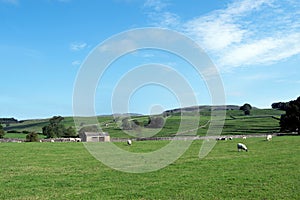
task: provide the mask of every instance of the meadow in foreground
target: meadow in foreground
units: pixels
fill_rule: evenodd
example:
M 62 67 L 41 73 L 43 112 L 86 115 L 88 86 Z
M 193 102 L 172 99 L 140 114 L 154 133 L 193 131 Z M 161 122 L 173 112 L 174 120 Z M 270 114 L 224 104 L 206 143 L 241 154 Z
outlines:
M 299 145 L 300 137 L 293 136 L 291 137 L 274 137 L 272 141 L 268 142 L 263 138 L 249 138 L 243 141 L 249 147 L 249 152 L 237 152 L 236 145 L 242 139 L 236 139 L 232 141 L 219 141 L 211 152 L 203 159 L 197 158 L 202 141 L 194 141 L 188 151 L 174 163 L 158 171 L 141 174 L 133 174 L 116 171 L 104 165 L 90 155 L 81 143 L 0 143 L 1 156 L 0 199 L 300 199 L 300 172 L 299 168 L 300 158 L 300 150 Z M 165 145 L 168 141 L 145 141 L 141 142 L 134 142 L 132 146 L 127 146 L 124 142 L 115 144 L 129 151 L 139 152 L 152 151 Z

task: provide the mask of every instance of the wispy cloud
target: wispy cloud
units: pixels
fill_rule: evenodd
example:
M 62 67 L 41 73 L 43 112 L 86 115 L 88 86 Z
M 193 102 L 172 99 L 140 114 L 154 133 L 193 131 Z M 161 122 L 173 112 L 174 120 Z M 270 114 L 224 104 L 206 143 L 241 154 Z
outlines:
M 203 17 L 192 20 L 187 22 L 183 25 L 186 33 L 198 42 L 202 46 L 207 50 L 219 50 L 223 49 L 232 44 L 241 42 L 242 38 L 247 31 L 240 28 L 238 25 L 214 16 L 206 16 L 208 17 Z
M 75 51 L 79 51 L 87 47 L 87 43 L 83 42 L 74 42 L 70 44 L 70 50 Z
M 169 3 L 165 1 L 157 0 L 146 0 L 144 4 L 144 8 L 151 9 L 152 9 L 157 12 L 160 12 L 161 11 L 169 5 Z
M 3 3 L 5 3 L 15 5 L 19 5 L 19 1 L 17 0 L 1 0 L 0 2 Z
M 164 9 L 160 9 L 160 17 L 156 16 L 154 11 L 157 10 L 154 6 L 153 11 L 148 13 L 149 18 L 157 25 L 162 27 L 173 28 L 183 32 L 192 38 L 211 55 L 217 65 L 222 68 L 229 68 L 250 65 L 267 65 L 278 62 L 296 55 L 300 55 L 300 2 L 296 0 L 289 0 L 285 1 L 277 0 L 235 0 L 223 9 L 216 10 L 206 14 L 196 17 L 192 19 L 183 21 L 178 15 Z
M 256 40 L 248 43 L 236 45 L 226 52 L 223 52 L 223 56 L 219 58 L 219 63 L 225 66 L 229 66 L 236 67 L 242 65 L 270 64 L 280 61 L 295 55 L 300 54 L 300 33 L 292 33 L 282 36 L 276 36 L 272 37 L 264 38 L 260 40 Z
M 148 17 L 151 21 L 151 25 L 153 26 L 160 27 L 165 27 L 173 29 L 177 29 L 181 26 L 180 17 L 177 15 L 173 13 L 166 11 L 162 12 L 149 12 L 147 13 Z
M 73 66 L 77 66 L 81 64 L 81 61 L 77 60 L 73 61 L 72 64 Z
M 173 28 L 177 27 L 180 23 L 180 18 L 177 14 L 167 11 L 167 7 L 170 5 L 171 5 L 168 1 L 158 0 L 146 0 L 143 7 L 146 14 L 151 21 L 151 25 L 155 26 L 164 27 Z

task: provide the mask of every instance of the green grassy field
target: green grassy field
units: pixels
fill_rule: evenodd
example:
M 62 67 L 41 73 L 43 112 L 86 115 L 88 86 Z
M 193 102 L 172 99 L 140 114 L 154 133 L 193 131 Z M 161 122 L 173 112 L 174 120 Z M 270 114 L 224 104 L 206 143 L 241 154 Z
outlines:
M 0 199 L 300 199 L 300 172 L 299 168 L 300 158 L 300 150 L 299 145 L 300 137 L 296 136 L 289 137 L 274 137 L 272 141 L 268 142 L 263 138 L 250 138 L 243 141 L 249 147 L 249 152 L 237 152 L 236 143 L 242 141 L 238 139 L 231 141 L 219 141 L 212 151 L 203 159 L 197 158 L 202 141 L 194 141 L 185 154 L 172 164 L 158 171 L 141 174 L 133 174 L 116 171 L 104 165 L 90 155 L 81 143 L 0 143 L 1 156 Z M 130 151 L 137 152 L 151 151 L 165 145 L 168 141 L 144 141 L 142 142 L 135 142 L 130 147 L 123 143 L 116 143 L 121 147 Z

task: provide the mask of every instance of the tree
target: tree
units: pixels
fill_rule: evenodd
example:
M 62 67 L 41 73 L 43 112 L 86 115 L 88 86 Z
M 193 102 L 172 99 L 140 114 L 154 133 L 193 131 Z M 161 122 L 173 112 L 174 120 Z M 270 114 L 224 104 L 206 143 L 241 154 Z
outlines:
M 19 123 L 19 121 L 13 118 L 0 118 L 0 124 L 5 124 L 7 128 L 8 127 L 9 127 L 11 123 Z
M 272 103 L 271 107 L 274 109 L 283 110 L 285 111 L 287 109 L 288 103 L 284 102 L 275 102 L 277 103 Z
M 129 118 L 126 118 L 122 119 L 122 129 L 125 130 L 131 130 L 132 129 L 132 125 L 130 121 L 129 122 Z
M 45 126 L 42 128 L 43 134 L 47 136 L 47 138 L 65 137 L 75 136 L 76 134 L 76 130 L 71 127 L 65 128 L 65 127 L 62 123 L 62 122 L 64 119 L 63 117 L 59 116 L 54 116 L 49 120 L 49 124 Z
M 280 123 L 281 131 L 288 131 L 286 132 L 293 131 L 297 131 L 299 135 L 300 133 L 300 97 L 299 97 L 295 100 L 293 100 L 287 103 L 286 110 L 285 109 L 286 113 L 282 115 L 281 114 Z
M 38 134 L 34 132 L 32 132 L 26 135 L 26 141 L 29 142 L 37 142 L 38 140 Z
M 58 116 L 54 116 L 49 120 L 50 124 L 58 124 L 64 120 L 64 117 Z
M 66 137 L 71 137 L 76 136 L 76 130 L 71 126 L 67 128 L 65 128 L 63 136 Z
M 162 128 L 164 125 L 164 118 L 160 116 L 156 117 L 149 117 L 148 121 L 148 125 L 145 127 L 150 128 Z
M 122 119 L 122 129 L 125 130 L 131 130 L 135 129 L 136 130 L 140 129 L 142 125 L 141 124 L 138 120 L 134 119 L 132 120 L 131 121 L 129 117 L 125 117 L 127 118 Z
M 61 124 L 51 123 L 50 121 L 50 124 L 46 126 L 44 126 L 42 130 L 44 135 L 48 136 L 46 137 L 49 138 L 54 138 L 63 136 L 65 131 L 65 127 Z
M 2 125 L 0 123 L 0 138 L 4 138 L 5 132 Z
M 240 107 L 240 110 L 243 110 L 245 115 L 250 115 L 250 111 L 252 108 L 252 106 L 250 104 L 246 103 L 244 105 Z

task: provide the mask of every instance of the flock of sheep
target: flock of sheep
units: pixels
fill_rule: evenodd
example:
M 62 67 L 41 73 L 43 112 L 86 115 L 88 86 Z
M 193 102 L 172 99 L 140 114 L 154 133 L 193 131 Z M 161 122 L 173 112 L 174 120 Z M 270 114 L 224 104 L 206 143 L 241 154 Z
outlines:
M 246 145 L 242 143 L 238 143 L 237 146 L 237 150 L 239 151 L 243 151 L 243 150 L 247 152 L 248 152 L 248 149 Z M 216 138 L 216 140 L 233 140 L 233 137 L 218 137 L 220 138 Z M 271 141 L 272 139 L 272 135 L 267 135 L 266 138 L 267 141 Z M 128 139 L 127 141 L 127 145 L 131 146 L 132 144 L 132 140 Z M 244 140 L 248 138 L 245 136 L 242 137 L 243 141 Z
M 243 151 L 243 150 L 247 152 L 248 152 L 248 149 L 246 145 L 242 143 L 238 143 L 237 146 L 238 151 Z M 271 141 L 272 139 L 272 135 L 267 135 L 266 139 L 267 141 Z M 245 135 L 243 138 L 244 139 L 246 139 Z
M 40 142 L 81 142 L 81 138 L 57 138 L 53 139 L 54 138 L 50 139 L 42 139 L 38 141 Z
M 238 151 L 243 151 L 243 150 L 247 152 L 248 152 L 248 149 L 246 145 L 242 143 L 238 143 L 237 146 Z M 81 139 L 79 138 L 68 138 L 68 141 L 71 142 L 81 142 Z M 220 138 L 216 138 L 216 140 L 233 140 L 233 137 L 218 137 Z M 272 139 L 272 135 L 267 135 L 266 138 L 267 141 L 271 141 Z M 132 144 L 132 140 L 128 139 L 127 141 L 127 145 L 131 146 Z M 242 139 L 247 139 L 247 137 L 245 136 L 243 136 Z M 52 140 L 51 138 L 50 142 L 54 142 L 53 138 Z M 42 142 L 42 140 L 39 141 Z

